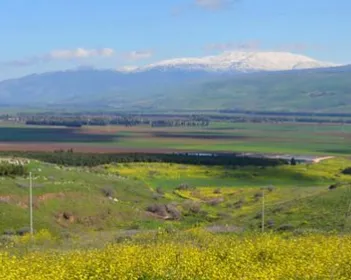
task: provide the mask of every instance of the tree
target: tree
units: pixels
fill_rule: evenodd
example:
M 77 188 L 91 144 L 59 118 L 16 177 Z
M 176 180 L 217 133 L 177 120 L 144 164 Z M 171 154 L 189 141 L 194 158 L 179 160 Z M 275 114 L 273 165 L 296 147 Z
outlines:
M 292 157 L 290 161 L 291 166 L 292 165 L 296 165 L 297 163 L 294 157 Z

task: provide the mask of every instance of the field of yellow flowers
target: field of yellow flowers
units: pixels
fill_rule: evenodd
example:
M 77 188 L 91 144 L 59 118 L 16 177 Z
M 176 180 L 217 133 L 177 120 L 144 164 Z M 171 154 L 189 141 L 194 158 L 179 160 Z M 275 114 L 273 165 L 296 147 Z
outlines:
M 177 280 L 184 279 L 299 279 L 351 279 L 351 236 L 323 235 L 315 234 L 296 236 L 288 236 L 272 234 L 253 235 L 249 236 L 215 235 L 197 230 L 186 232 L 169 234 L 160 232 L 156 235 L 145 237 L 136 237 L 129 241 L 108 245 L 103 249 L 78 250 L 65 252 L 56 250 L 31 252 L 20 254 L 10 254 L 11 251 L 0 251 L 0 279 L 18 280 L 23 279 L 33 280 L 84 279 L 173 279 Z

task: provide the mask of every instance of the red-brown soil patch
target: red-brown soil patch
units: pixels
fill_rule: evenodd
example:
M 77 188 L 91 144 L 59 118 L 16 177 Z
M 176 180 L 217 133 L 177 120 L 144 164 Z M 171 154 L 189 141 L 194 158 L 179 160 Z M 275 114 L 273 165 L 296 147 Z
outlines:
M 23 151 L 52 152 L 56 150 L 67 150 L 72 148 L 75 152 L 90 153 L 171 153 L 176 151 L 179 152 L 192 152 L 185 150 L 163 149 L 151 148 L 133 148 L 113 147 L 94 145 L 89 145 L 74 143 L 64 144 L 66 143 L 0 143 L 0 151 Z

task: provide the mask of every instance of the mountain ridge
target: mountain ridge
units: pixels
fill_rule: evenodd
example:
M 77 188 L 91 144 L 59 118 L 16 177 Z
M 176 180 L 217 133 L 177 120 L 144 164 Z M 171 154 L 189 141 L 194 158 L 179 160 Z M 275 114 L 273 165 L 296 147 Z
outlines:
M 316 111 L 349 110 L 351 102 L 351 65 L 335 66 L 335 64 L 321 63 L 321 67 L 315 68 L 309 68 L 315 60 L 302 56 L 297 60 L 295 55 L 286 57 L 287 64 L 279 65 L 279 57 L 269 63 L 272 70 L 259 70 L 260 65 L 254 55 L 250 60 L 255 62 L 256 68 L 244 68 L 232 67 L 233 61 L 237 58 L 226 61 L 225 56 L 215 57 L 215 62 L 220 64 L 210 64 L 211 68 L 197 67 L 192 64 L 184 69 L 182 60 L 178 61 L 181 66 L 169 67 L 169 62 L 160 62 L 166 66 L 150 65 L 138 70 L 130 71 L 119 71 L 108 69 L 79 69 L 30 75 L 17 79 L 8 80 L 0 82 L 0 105 L 24 107 L 29 106 L 73 107 L 129 109 L 151 110 L 194 109 L 212 109 L 219 110 L 226 109 L 271 110 L 311 110 Z M 213 65 L 222 66 L 221 70 L 213 70 Z M 295 61 L 300 61 L 296 67 Z M 284 70 L 276 69 L 278 66 Z M 269 58 L 273 53 L 268 53 Z M 286 70 L 288 63 L 290 68 Z

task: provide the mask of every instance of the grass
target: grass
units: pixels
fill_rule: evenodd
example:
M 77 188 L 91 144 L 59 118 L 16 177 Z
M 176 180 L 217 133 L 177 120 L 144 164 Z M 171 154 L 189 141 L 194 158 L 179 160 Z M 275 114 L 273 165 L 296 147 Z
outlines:
M 64 167 L 32 161 L 29 167 L 34 176 L 34 218 L 36 230 L 47 229 L 59 235 L 66 231 L 80 233 L 87 230 L 106 231 L 117 229 L 133 229 L 142 230 L 162 227 L 187 228 L 195 226 L 232 225 L 242 229 L 259 230 L 260 220 L 256 215 L 260 212 L 262 187 L 266 188 L 272 186 L 271 190 L 265 189 L 267 220 L 275 220 L 274 229 L 278 229 L 281 225 L 292 224 L 294 229 L 311 228 L 322 230 L 344 230 L 344 218 L 350 196 L 347 192 L 351 177 L 341 173 L 344 167 L 351 166 L 351 161 L 345 158 L 334 158 L 315 164 L 304 164 L 293 166 L 283 166 L 264 168 L 242 167 L 238 168 L 213 166 L 213 167 L 159 163 L 144 163 L 114 164 L 92 168 L 76 168 Z M 0 231 L 11 229 L 17 230 L 28 225 L 28 178 L 4 178 L 0 179 L 0 204 L 1 216 Z M 181 218 L 171 221 L 164 220 L 162 214 L 148 212 L 147 208 L 153 205 L 171 205 L 175 206 Z M 332 191 L 327 188 L 336 182 L 339 187 Z

